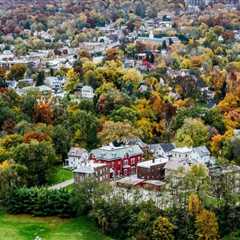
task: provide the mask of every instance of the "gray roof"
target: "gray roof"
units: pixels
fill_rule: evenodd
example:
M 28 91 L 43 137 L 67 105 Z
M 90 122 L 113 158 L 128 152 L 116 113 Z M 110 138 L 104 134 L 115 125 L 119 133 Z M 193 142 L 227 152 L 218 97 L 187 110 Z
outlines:
M 205 146 L 201 146 L 193 148 L 193 152 L 197 153 L 198 155 L 202 157 L 205 156 L 209 156 L 210 154 L 210 153 L 207 147 Z
M 138 167 L 147 168 L 151 168 L 152 166 L 163 165 L 167 163 L 168 161 L 168 159 L 166 158 L 157 158 L 157 159 L 146 161 L 141 162 L 137 164 Z
M 150 150 L 155 151 L 160 148 L 166 153 L 171 151 L 171 150 L 175 149 L 175 145 L 171 143 L 162 143 L 158 144 L 149 144 L 149 146 Z
M 95 173 L 95 169 L 101 167 L 105 167 L 106 165 L 107 164 L 99 163 L 91 163 L 93 162 L 90 163 L 86 165 L 84 165 L 84 164 L 80 166 L 75 170 L 72 172 L 77 173 L 86 173 L 90 174 Z
M 138 145 L 125 145 L 123 146 L 118 147 L 110 146 L 105 146 L 91 151 L 90 153 L 94 155 L 97 160 L 105 160 L 109 161 L 117 159 L 123 159 L 127 155 L 130 157 L 134 156 L 141 155 L 144 153 Z
M 88 153 L 86 149 L 75 147 L 71 147 L 70 151 L 68 152 L 68 156 L 73 156 L 80 157 L 84 154 L 87 154 Z
M 147 146 L 147 144 L 143 142 L 140 138 L 136 137 L 136 138 L 127 139 L 126 142 L 127 145 L 137 145 L 142 148 L 146 148 Z

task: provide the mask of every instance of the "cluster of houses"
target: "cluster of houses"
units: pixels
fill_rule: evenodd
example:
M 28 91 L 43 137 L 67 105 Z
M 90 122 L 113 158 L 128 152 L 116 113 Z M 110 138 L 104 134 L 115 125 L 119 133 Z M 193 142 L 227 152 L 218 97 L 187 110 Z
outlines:
M 211 156 L 207 147 L 203 146 L 192 148 L 185 147 L 179 148 L 172 144 L 165 143 L 159 144 L 152 144 L 148 145 L 144 144 L 140 141 L 129 141 L 126 145 L 116 146 L 112 144 L 95 149 L 88 153 L 85 149 L 73 147 L 70 150 L 66 162 L 66 166 L 72 169 L 74 173 L 74 178 L 76 185 L 88 177 L 92 177 L 99 181 L 107 181 L 114 180 L 118 186 L 125 187 L 141 187 L 153 190 L 160 190 L 165 184 L 165 180 L 170 176 L 178 175 L 179 170 L 186 172 L 190 169 L 191 165 L 198 164 L 204 164 L 208 169 L 212 176 L 216 178 L 219 176 L 226 174 L 234 174 L 238 176 L 240 184 L 240 167 L 235 166 L 226 168 L 217 166 L 215 158 Z M 144 160 L 144 151 L 148 151 L 152 156 L 152 160 Z
M 35 91 L 39 92 L 41 96 L 47 96 L 51 95 L 56 97 L 63 98 L 65 94 L 64 89 L 64 85 L 65 87 L 66 80 L 64 77 L 56 76 L 48 76 L 43 79 L 43 84 L 39 86 L 36 86 L 36 84 L 33 79 L 29 78 L 19 79 L 21 80 L 15 81 L 17 80 L 12 80 L 6 81 L 7 86 L 11 89 L 15 89 L 18 94 L 20 95 L 24 95 L 28 93 L 28 92 Z M 74 96 L 81 99 L 88 99 L 90 100 L 94 98 L 94 90 L 91 86 L 87 85 L 80 85 L 75 89 Z
M 236 8 L 240 6 L 240 1 L 238 0 L 185 0 L 185 4 L 189 12 L 200 12 L 202 8 L 206 7 L 213 4 L 217 4 L 219 3 L 223 4 L 227 7 L 234 8 Z

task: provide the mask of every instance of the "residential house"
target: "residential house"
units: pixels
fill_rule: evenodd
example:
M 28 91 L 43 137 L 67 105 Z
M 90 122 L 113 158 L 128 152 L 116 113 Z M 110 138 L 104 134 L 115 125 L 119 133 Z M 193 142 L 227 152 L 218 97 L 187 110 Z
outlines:
M 174 148 L 175 150 L 175 145 L 171 143 L 162 143 L 158 144 L 150 144 L 149 147 L 150 151 L 153 155 L 156 158 L 163 157 L 167 158 L 170 154 L 170 153 Z
M 86 86 L 88 85 L 84 86 L 81 88 L 81 98 L 92 99 L 94 98 L 94 91 L 92 87 L 90 86 Z
M 181 147 L 177 148 L 176 148 L 172 150 L 171 151 L 170 156 L 170 160 L 176 160 L 180 161 L 184 160 L 188 162 L 190 162 L 191 155 L 192 151 L 192 148 L 184 147 L 179 148 Z
M 76 147 L 72 147 L 68 153 L 68 157 L 65 162 L 65 165 L 73 169 L 77 169 L 78 168 L 84 164 L 87 163 L 89 156 L 89 155 L 86 149 Z
M 90 159 L 93 160 L 98 163 L 102 163 L 107 164 L 107 165 L 110 169 L 111 175 L 111 177 L 115 177 L 128 176 L 132 174 L 135 174 L 136 172 L 137 163 L 141 162 L 143 158 L 143 150 L 137 145 L 123 145 L 118 147 L 112 146 L 114 145 L 110 145 L 108 146 L 104 146 L 100 148 L 91 151 L 90 154 Z
M 16 92 L 20 95 L 24 95 L 30 92 L 34 91 L 39 92 L 40 95 L 49 96 L 52 94 L 52 89 L 45 85 L 40 85 L 42 86 L 30 86 L 19 88 L 16 89 Z
M 201 146 L 193 148 L 184 147 L 180 148 L 176 148 L 171 151 L 169 156 L 170 158 L 170 160 L 185 161 L 186 163 L 190 165 L 195 164 L 203 164 L 207 166 L 210 166 L 215 164 L 215 158 L 211 156 L 211 155 L 209 151 L 206 146 Z
M 207 148 L 206 146 L 200 146 L 192 149 L 191 158 L 191 164 L 198 163 L 204 164 L 208 167 L 214 165 L 216 161 L 216 159 L 212 156 L 211 156 L 210 152 Z
M 106 181 L 110 179 L 110 170 L 107 165 L 108 164 L 100 163 L 89 162 L 89 163 L 80 165 L 73 171 L 74 175 L 74 183 L 76 184 L 80 183 L 86 179 L 87 178 L 93 178 L 97 181 L 99 182 Z
M 169 160 L 166 164 L 164 168 L 165 170 L 165 178 L 176 176 L 177 177 L 184 175 L 185 172 L 189 170 L 191 165 L 198 164 L 202 164 L 206 166 L 206 167 L 210 167 L 214 165 L 215 163 L 215 158 L 211 156 L 209 150 L 204 146 L 199 146 L 201 147 L 190 148 L 186 147 L 180 148 L 176 148 L 171 151 L 169 155 Z
M 56 91 L 62 90 L 63 87 L 65 82 L 65 79 L 61 77 L 57 77 L 49 76 L 50 77 L 46 77 L 45 80 L 45 84 L 51 88 L 52 89 Z

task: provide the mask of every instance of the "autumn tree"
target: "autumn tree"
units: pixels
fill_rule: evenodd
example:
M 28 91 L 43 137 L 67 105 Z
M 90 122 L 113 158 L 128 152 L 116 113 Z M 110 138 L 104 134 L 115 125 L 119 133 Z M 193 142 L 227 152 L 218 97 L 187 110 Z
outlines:
M 134 138 L 138 136 L 138 131 L 131 125 L 127 122 L 118 122 L 106 121 L 103 125 L 101 132 L 100 131 L 98 135 L 100 139 L 102 144 L 108 144 L 112 142 L 116 142 L 120 143 L 123 142 L 127 142 L 125 141 L 131 138 Z
M 184 178 L 185 189 L 194 193 L 198 194 L 203 200 L 209 195 L 210 185 L 210 181 L 209 176 L 208 169 L 205 165 L 199 164 L 193 164 L 187 172 Z
M 70 92 L 74 91 L 77 86 L 77 85 L 79 82 L 79 77 L 77 73 L 74 69 L 69 69 L 67 73 L 67 79 L 66 83 L 64 87 L 67 92 Z
M 167 219 L 169 218 L 164 217 L 160 217 L 156 219 L 153 225 L 153 228 L 152 239 L 157 240 L 173 240 L 174 238 L 173 232 L 174 228 L 174 225 Z
M 192 195 L 191 193 L 188 199 L 188 212 L 193 216 L 197 216 L 201 211 L 203 207 L 202 208 L 202 203 L 197 194 L 192 193 Z
M 19 186 L 25 183 L 24 173 L 25 175 L 26 173 L 26 169 L 23 165 L 17 164 L 13 161 L 11 160 L 7 160 L 0 163 L 0 199 L 3 200 L 6 195 L 14 188 Z
M 133 68 L 131 68 L 127 70 L 123 77 L 123 81 L 128 84 L 130 83 L 135 85 L 140 83 L 143 79 L 143 77 L 140 72 Z
M 35 104 L 34 115 L 34 121 L 36 122 L 40 122 L 50 124 L 53 122 L 53 112 L 52 107 L 50 103 L 43 102 L 39 102 L 36 106 Z
M 25 73 L 27 69 L 25 65 L 23 64 L 14 64 L 10 69 L 10 70 L 7 75 L 7 78 L 10 80 L 18 80 L 22 78 L 23 78 L 24 74 Z
M 184 146 L 195 147 L 203 145 L 205 145 L 208 139 L 208 129 L 200 119 L 196 119 L 188 118 L 189 119 L 185 119 L 184 122 L 183 126 L 179 129 L 177 130 L 176 137 L 176 144 L 179 146 Z
M 196 223 L 198 240 L 219 240 L 218 225 L 217 219 L 214 213 L 205 209 L 204 209 L 197 215 L 196 219 Z
M 121 58 L 122 53 L 116 48 L 110 48 L 112 49 L 108 49 L 106 53 L 105 59 L 108 61 L 114 60 L 117 61 L 115 60 L 120 60 Z
M 35 140 L 39 142 L 45 141 L 49 141 L 50 139 L 50 138 L 46 133 L 36 132 L 28 132 L 24 134 L 24 143 L 29 143 L 33 140 Z

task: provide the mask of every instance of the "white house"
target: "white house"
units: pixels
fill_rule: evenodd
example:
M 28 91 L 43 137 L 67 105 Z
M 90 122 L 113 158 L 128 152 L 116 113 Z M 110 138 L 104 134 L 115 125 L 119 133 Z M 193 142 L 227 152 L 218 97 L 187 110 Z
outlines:
M 90 86 L 86 86 L 88 85 L 84 86 L 81 88 L 81 98 L 93 99 L 94 95 L 94 92 L 92 87 Z
M 175 145 L 170 143 L 162 143 L 158 144 L 150 144 L 149 147 L 150 151 L 154 156 L 155 157 L 157 158 L 162 157 L 167 157 L 169 156 L 171 151 L 175 148 Z
M 49 76 L 50 77 L 46 77 L 45 82 L 46 85 L 48 86 L 52 89 L 62 89 L 64 85 L 65 80 L 64 78 Z
M 215 164 L 215 159 L 210 153 L 206 146 L 198 146 L 200 147 L 191 148 L 185 147 L 181 148 L 177 148 L 173 149 L 170 153 L 170 160 L 181 161 L 183 161 L 190 165 L 195 164 L 203 164 L 207 166 L 210 166 Z
M 65 162 L 66 166 L 67 166 L 73 169 L 76 169 L 81 167 L 82 165 L 87 163 L 88 161 L 89 155 L 86 149 L 76 147 L 72 147 L 69 152 L 68 155 L 68 160 L 67 158 Z

